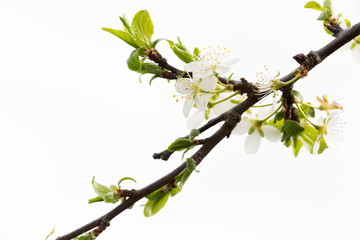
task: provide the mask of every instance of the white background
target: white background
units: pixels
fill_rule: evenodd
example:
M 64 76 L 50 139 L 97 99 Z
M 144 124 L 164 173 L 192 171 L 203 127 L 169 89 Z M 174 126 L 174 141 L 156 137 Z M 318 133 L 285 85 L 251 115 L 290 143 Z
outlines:
M 122 28 L 118 17 L 124 13 L 130 18 L 140 9 L 148 9 L 155 26 L 154 39 L 162 37 L 175 40 L 179 35 L 188 47 L 219 46 L 231 49 L 231 57 L 240 57 L 241 61 L 233 68 L 238 75 L 254 81 L 256 72 L 262 71 L 265 64 L 274 75 L 278 70 L 284 75 L 298 66 L 291 56 L 317 49 L 333 39 L 324 33 L 320 22 L 315 20 L 320 12 L 302 8 L 307 1 L 276 0 L 272 1 L 95 1 L 91 0 L 73 1 L 24 1 L 0 1 L 0 188 L 1 194 L 0 217 L 1 239 L 44 239 L 56 223 L 55 236 L 66 234 L 112 209 L 114 205 L 96 204 L 88 205 L 87 200 L 95 196 L 91 186 L 92 176 L 105 185 L 115 184 L 122 177 L 129 176 L 137 179 L 137 184 L 126 182 L 125 188 L 140 188 L 163 175 L 181 163 L 180 154 L 175 154 L 168 163 L 152 159 L 152 154 L 163 150 L 176 138 L 187 134 L 186 121 L 182 114 L 182 103 L 175 103 L 173 85 L 157 78 L 149 88 L 147 75 L 140 84 L 137 75 L 126 68 L 126 60 L 132 48 L 100 28 Z M 250 156 L 243 152 L 244 137 L 235 136 L 221 142 L 199 167 L 200 173 L 192 175 L 180 194 L 169 200 L 165 208 L 154 217 L 146 218 L 142 215 L 144 201 L 117 217 L 98 239 L 183 239 L 216 238 L 227 239 L 317 239 L 360 239 L 360 164 L 358 160 L 358 97 L 360 66 L 353 63 L 350 52 L 339 50 L 312 71 L 309 76 L 295 85 L 309 101 L 316 103 L 315 96 L 326 94 L 341 100 L 344 106 L 347 129 L 344 140 L 338 147 L 328 150 L 320 157 L 312 157 L 304 148 L 296 159 L 288 148 L 263 141 L 258 154 Z M 354 23 L 360 21 L 359 0 L 338 1 L 334 2 L 335 13 L 341 12 Z M 172 56 L 166 42 L 160 42 L 159 48 L 172 64 L 182 69 L 182 64 Z

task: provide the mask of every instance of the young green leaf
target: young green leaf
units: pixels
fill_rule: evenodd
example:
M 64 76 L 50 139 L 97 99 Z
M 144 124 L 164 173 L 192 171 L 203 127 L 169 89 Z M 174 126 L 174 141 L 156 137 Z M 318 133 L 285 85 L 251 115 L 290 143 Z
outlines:
M 304 128 L 305 129 L 304 131 L 300 133 L 299 139 L 307 149 L 310 153 L 313 153 L 313 147 L 316 141 L 318 136 L 318 132 L 316 129 L 309 125 L 305 125 Z
M 292 143 L 294 156 L 297 157 L 300 150 L 303 145 L 303 143 L 299 140 L 297 136 L 293 137 L 292 138 Z
M 165 205 L 169 197 L 170 193 L 168 192 L 163 194 L 162 194 L 152 200 L 148 200 L 148 201 L 145 205 L 144 209 L 144 213 L 145 217 L 149 217 L 154 215 L 160 211 Z
M 47 236 L 45 239 L 46 240 L 53 234 L 54 234 L 55 230 L 55 224 L 52 230 Z
M 95 240 L 96 238 L 94 236 L 87 233 L 87 234 L 82 235 L 79 237 L 74 238 L 73 240 Z
M 132 36 L 133 32 L 132 29 L 128 21 L 125 16 L 124 14 L 123 17 L 119 17 L 123 24 L 125 32 L 127 32 L 131 34 Z
M 179 193 L 181 190 L 179 187 L 176 187 L 172 188 L 170 192 L 170 196 L 172 197 Z
M 118 182 L 118 187 L 120 187 L 120 185 L 123 181 L 130 180 L 136 183 L 136 181 L 132 178 L 128 177 L 125 177 L 121 178 Z
M 182 44 L 180 39 L 178 38 L 179 43 L 176 43 L 176 44 L 170 40 L 167 40 L 170 46 L 170 47 L 173 51 L 176 56 L 182 61 L 186 63 L 190 63 L 190 62 L 194 61 L 194 57 L 186 47 Z
M 136 71 L 142 74 L 153 74 L 160 75 L 163 71 L 157 64 L 150 62 L 144 62 L 146 63 L 141 63 L 141 67 L 140 70 Z
M 100 197 L 107 203 L 115 203 L 119 200 L 120 196 L 119 195 L 116 191 L 116 187 L 115 186 L 111 186 L 114 188 L 107 187 L 103 185 L 96 182 L 94 181 L 95 177 L 93 177 L 92 184 L 93 188 L 96 193 Z M 89 200 L 89 204 L 90 203 L 97 201 L 101 201 L 97 198 L 94 198 Z
M 192 129 L 189 135 L 190 138 L 197 137 L 200 133 L 198 129 Z
M 327 10 L 325 10 L 321 13 L 317 19 L 317 20 L 324 21 L 329 21 L 329 10 L 325 9 Z
M 304 127 L 303 127 L 298 123 L 297 122 L 292 120 L 289 120 L 285 122 L 283 126 L 283 130 L 286 132 L 287 136 L 291 137 L 299 135 L 300 133 L 304 131 Z
M 127 60 L 127 64 L 129 69 L 133 71 L 140 71 L 140 70 L 142 66 L 141 61 L 140 63 L 138 49 L 136 49 L 133 51 L 132 52 Z
M 151 38 L 154 32 L 154 27 L 151 19 L 149 13 L 145 10 L 140 10 L 140 11 L 136 13 L 132 21 L 131 25 L 132 31 L 133 29 L 134 40 L 138 46 L 142 47 L 151 48 Z
M 332 4 L 331 0 L 325 0 L 324 2 L 324 6 L 329 12 L 329 14 L 333 14 L 332 5 Z
M 296 90 L 292 90 L 292 92 L 291 90 L 292 94 L 296 96 L 300 101 L 301 103 L 303 101 L 303 97 L 300 92 Z
M 344 19 L 345 25 L 346 23 L 347 28 L 350 28 L 351 27 L 351 23 L 348 19 Z
M 102 28 L 102 30 L 106 31 L 118 37 L 128 44 L 134 47 L 134 48 L 138 48 L 139 47 L 134 40 L 133 36 L 130 33 L 119 30 L 108 28 Z
M 110 188 L 98 183 L 95 181 L 95 177 L 93 177 L 92 181 L 92 185 L 95 192 L 100 196 L 101 196 L 109 192 L 111 192 L 114 190 Z
M 186 161 L 186 165 L 189 172 L 190 170 L 190 172 L 196 169 L 196 165 L 197 167 L 195 160 L 192 158 L 187 158 Z
M 304 8 L 308 8 L 320 11 L 324 11 L 326 9 L 324 8 L 318 3 L 314 1 L 311 1 L 309 2 L 306 4 L 305 4 Z
M 179 139 L 175 141 L 168 147 L 168 151 L 172 152 L 177 151 L 181 151 L 193 146 L 194 145 L 193 141 L 192 141 L 188 139 Z

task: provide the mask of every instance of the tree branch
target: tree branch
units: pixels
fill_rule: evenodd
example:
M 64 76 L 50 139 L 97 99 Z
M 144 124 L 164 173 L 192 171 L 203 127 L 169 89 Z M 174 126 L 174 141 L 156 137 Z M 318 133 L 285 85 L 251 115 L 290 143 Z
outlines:
M 253 86 L 244 79 L 239 81 L 220 78 L 219 79 L 223 84 L 234 84 L 234 91 L 246 91 L 248 98 L 244 101 L 216 118 L 211 120 L 199 129 L 201 133 L 221 122 L 224 122 L 218 131 L 208 138 L 204 139 L 202 146 L 192 157 L 198 165 L 216 145 L 226 137 L 230 136 L 232 131 L 241 119 L 241 115 L 248 109 L 259 101 L 259 97 L 254 90 Z M 167 184 L 174 182 L 174 178 L 186 168 L 185 162 L 171 172 L 154 182 L 139 190 L 132 190 L 132 195 L 122 203 L 106 214 L 79 228 L 65 235 L 58 237 L 57 240 L 69 240 L 95 228 L 97 228 L 91 233 L 96 236 L 106 229 L 112 219 L 144 197 Z M 310 70 L 320 63 L 334 52 L 360 34 L 360 22 L 349 29 L 341 31 L 335 39 L 323 47 L 316 51 L 312 51 L 307 55 L 299 54 L 294 57 L 300 65 L 298 68 L 279 79 L 284 82 L 289 81 L 295 77 L 295 72 L 299 71 L 303 71 L 302 77 L 305 77 Z M 176 77 L 181 71 L 173 67 L 167 63 L 166 59 L 159 54 L 150 58 L 168 71 L 168 75 Z M 164 151 L 162 153 L 154 154 L 154 158 L 168 159 L 172 153 Z M 153 54 L 158 53 L 154 51 Z

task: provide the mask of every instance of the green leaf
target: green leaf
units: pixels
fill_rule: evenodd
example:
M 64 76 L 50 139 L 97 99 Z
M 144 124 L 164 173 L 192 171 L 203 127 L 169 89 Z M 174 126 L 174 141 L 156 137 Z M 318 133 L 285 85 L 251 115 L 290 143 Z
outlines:
M 159 77 L 158 75 L 155 75 L 150 79 L 149 84 L 150 85 L 151 85 L 153 80 Z
M 198 129 L 192 129 L 189 135 L 189 138 L 197 137 L 200 133 Z
M 325 0 L 324 2 L 324 6 L 329 12 L 329 14 L 333 14 L 332 5 L 332 4 L 331 0 Z
M 317 20 L 324 21 L 328 20 L 329 12 L 328 10 L 324 10 L 319 16 L 317 19 Z
M 305 130 L 300 124 L 295 121 L 291 120 L 289 120 L 285 122 L 283 126 L 283 129 L 286 133 L 288 137 L 291 137 L 299 135 L 299 134 Z
M 151 43 L 152 48 L 155 48 L 158 43 L 163 40 L 168 40 L 164 38 L 160 38 L 158 39 L 157 39 Z
M 144 211 L 144 215 L 147 217 L 153 216 L 154 215 L 160 211 L 165 205 L 169 197 L 170 193 L 168 192 L 152 200 L 150 200 L 145 204 Z
M 302 102 L 303 101 L 303 97 L 300 92 L 296 90 L 293 90 L 291 91 L 293 95 L 294 95 Z
M 306 4 L 305 4 L 304 8 L 308 8 L 320 11 L 324 11 L 326 9 L 324 8 L 318 3 L 314 1 L 311 1 L 309 2 Z
M 150 200 L 154 200 L 158 198 L 163 194 L 162 190 L 164 189 L 162 188 L 160 188 L 151 193 L 146 196 L 146 198 L 148 198 Z
M 124 177 L 118 181 L 118 187 L 120 187 L 121 182 L 128 180 L 130 180 L 136 183 L 136 181 L 132 178 L 128 177 Z
M 292 143 L 294 156 L 297 157 L 298 154 L 300 150 L 303 145 L 303 143 L 299 140 L 297 136 L 296 136 L 292 138 Z
M 74 238 L 73 240 L 95 240 L 96 238 L 94 236 L 87 233 L 88 234 L 85 234 L 79 237 Z
M 306 112 L 307 116 L 310 117 L 314 118 L 315 116 L 315 112 L 314 108 L 309 107 Z
M 350 49 L 353 50 L 358 44 L 355 42 L 351 45 Z
M 317 139 L 318 135 L 318 131 L 316 129 L 309 125 L 306 125 L 304 126 L 305 130 L 300 134 L 299 139 L 304 145 L 310 153 L 313 153 L 313 148 L 314 144 Z
M 113 34 L 114 35 L 118 37 L 128 44 L 134 47 L 134 48 L 138 48 L 138 46 L 135 42 L 132 35 L 130 33 L 119 30 L 108 28 L 102 28 L 102 30 L 106 31 Z
M 103 199 L 105 203 L 115 203 L 119 201 L 120 197 L 120 195 L 113 191 L 108 193 L 107 193 L 101 196 Z
M 127 64 L 129 69 L 133 71 L 139 71 L 141 69 L 142 65 L 139 59 L 139 56 L 138 49 L 136 49 L 133 51 L 132 52 L 127 60 Z
M 100 197 L 107 203 L 116 203 L 119 199 L 120 197 L 118 193 L 117 195 L 116 188 L 117 187 L 114 187 L 115 189 L 108 187 L 105 186 L 94 181 L 95 177 L 93 177 L 92 184 L 93 188 L 96 193 Z M 89 200 L 89 203 L 91 203 L 95 201 L 100 201 L 98 198 L 94 198 Z
M 193 146 L 194 145 L 193 141 L 192 141 L 188 139 L 179 139 L 175 141 L 168 147 L 168 151 L 172 152 L 177 151 L 181 151 Z
M 186 161 L 186 166 L 189 171 L 191 171 L 195 170 L 197 165 L 196 164 L 195 160 L 192 158 L 187 158 Z
M 351 27 L 351 23 L 348 19 L 344 19 L 345 25 L 346 23 L 347 28 L 350 28 Z
M 140 70 L 136 71 L 143 74 L 153 74 L 160 75 L 163 71 L 157 64 L 150 62 L 145 62 L 147 63 L 142 63 L 141 66 Z
M 276 121 L 282 121 L 280 120 L 284 119 L 285 113 L 282 108 L 279 112 L 277 112 L 274 118 L 273 124 L 274 123 L 278 122 Z
M 123 17 L 120 17 L 121 22 L 122 21 L 124 28 L 124 30 L 132 35 L 133 33 L 132 29 L 129 22 L 128 21 L 125 16 L 124 14 Z
M 328 148 L 328 146 L 325 141 L 324 137 L 323 136 L 320 140 L 320 146 L 319 147 L 318 154 L 321 154 L 324 150 Z
M 52 230 L 47 236 L 45 239 L 46 240 L 53 234 L 54 234 L 55 230 L 55 224 Z
M 132 21 L 131 26 L 134 36 L 134 40 L 138 46 L 142 47 L 151 48 L 151 38 L 154 32 L 154 27 L 151 19 L 149 13 L 145 10 L 140 10 L 140 11 L 136 13 Z
M 100 196 L 101 196 L 109 192 L 111 192 L 114 190 L 110 188 L 98 183 L 95 181 L 95 177 L 93 177 L 92 181 L 92 185 L 95 192 Z
M 170 191 L 170 196 L 172 197 L 179 193 L 180 191 L 181 193 L 181 189 L 179 187 L 175 187 L 171 189 L 173 190 Z
M 327 24 L 326 20 L 324 23 L 324 29 L 327 34 L 332 35 L 333 33 L 327 28 L 325 24 Z
M 190 52 L 182 43 L 179 37 L 178 39 L 179 43 L 176 43 L 176 44 L 170 40 L 167 40 L 168 44 L 169 42 L 170 47 L 173 51 L 176 56 L 182 61 L 186 63 L 190 63 L 190 62 L 194 61 L 194 57 Z

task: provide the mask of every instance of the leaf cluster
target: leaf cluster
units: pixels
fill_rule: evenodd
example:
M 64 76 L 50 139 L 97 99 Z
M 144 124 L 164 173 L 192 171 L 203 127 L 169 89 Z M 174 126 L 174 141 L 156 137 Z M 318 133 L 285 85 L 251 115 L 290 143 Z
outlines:
M 331 0 L 325 0 L 322 6 L 321 4 L 320 4 L 314 1 L 309 1 L 311 2 L 306 3 L 304 7 L 307 8 L 313 9 L 321 12 L 317 20 L 322 21 L 323 21 L 324 29 L 328 34 L 334 34 L 327 28 L 328 24 L 340 24 L 339 19 L 341 18 L 342 14 L 338 14 L 337 17 L 334 17 L 334 14 Z M 350 21 L 348 19 L 344 19 L 344 21 L 346 25 L 348 29 L 351 25 Z
M 144 216 L 148 217 L 152 216 L 159 212 L 166 204 L 169 198 L 169 196 L 173 197 L 179 193 L 182 189 L 185 183 L 193 171 L 196 171 L 196 162 L 191 158 L 186 159 L 186 168 L 179 174 L 174 178 L 174 183 L 170 183 L 155 191 L 146 196 L 148 200 L 144 207 Z

